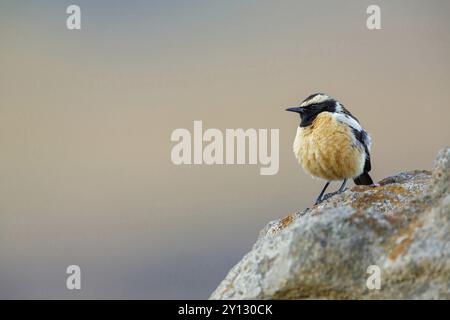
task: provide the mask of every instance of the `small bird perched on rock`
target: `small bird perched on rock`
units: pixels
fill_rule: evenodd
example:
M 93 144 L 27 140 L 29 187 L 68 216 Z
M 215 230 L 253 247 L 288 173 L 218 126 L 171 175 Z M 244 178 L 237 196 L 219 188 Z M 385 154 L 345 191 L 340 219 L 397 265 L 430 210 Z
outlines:
M 301 102 L 300 106 L 286 109 L 286 111 L 299 113 L 301 120 L 294 140 L 293 149 L 295 155 L 305 171 L 314 177 L 325 179 L 327 182 L 318 197 L 315 205 L 335 194 L 344 191 L 347 179 L 353 179 L 356 185 L 372 185 L 373 181 L 368 173 L 371 169 L 370 155 L 371 139 L 367 132 L 362 128 L 358 120 L 338 101 L 323 93 L 317 93 L 311 95 Z M 323 196 L 331 181 L 338 181 L 344 180 L 338 191 Z

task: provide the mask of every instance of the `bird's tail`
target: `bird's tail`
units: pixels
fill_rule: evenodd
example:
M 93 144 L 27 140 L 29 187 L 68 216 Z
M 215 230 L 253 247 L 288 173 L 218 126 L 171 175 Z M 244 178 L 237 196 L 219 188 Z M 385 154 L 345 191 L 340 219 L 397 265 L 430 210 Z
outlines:
M 355 184 L 358 185 L 372 185 L 373 183 L 373 181 L 369 174 L 366 171 L 359 176 L 355 178 L 354 179 Z

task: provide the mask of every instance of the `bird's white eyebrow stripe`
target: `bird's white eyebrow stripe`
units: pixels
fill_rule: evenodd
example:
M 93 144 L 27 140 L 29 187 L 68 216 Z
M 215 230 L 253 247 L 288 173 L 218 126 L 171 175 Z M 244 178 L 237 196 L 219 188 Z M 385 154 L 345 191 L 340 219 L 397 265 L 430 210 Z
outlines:
M 305 101 L 299 105 L 302 107 L 304 107 L 313 104 L 321 103 L 325 101 L 330 100 L 330 97 L 326 95 L 322 94 L 317 94 L 317 95 L 310 99 Z

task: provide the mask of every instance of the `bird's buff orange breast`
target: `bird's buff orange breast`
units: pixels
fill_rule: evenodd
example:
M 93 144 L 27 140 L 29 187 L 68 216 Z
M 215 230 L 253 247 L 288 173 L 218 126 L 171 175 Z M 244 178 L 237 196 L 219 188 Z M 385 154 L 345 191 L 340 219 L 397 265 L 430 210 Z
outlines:
M 321 178 L 329 181 L 338 180 L 342 180 L 346 178 L 353 178 L 360 175 L 363 171 L 365 160 L 365 155 L 363 147 L 357 143 L 352 133 L 351 128 L 344 124 L 337 121 L 330 112 L 322 112 L 316 118 L 310 126 L 298 129 L 293 148 L 296 156 L 299 162 L 307 173 L 315 177 Z

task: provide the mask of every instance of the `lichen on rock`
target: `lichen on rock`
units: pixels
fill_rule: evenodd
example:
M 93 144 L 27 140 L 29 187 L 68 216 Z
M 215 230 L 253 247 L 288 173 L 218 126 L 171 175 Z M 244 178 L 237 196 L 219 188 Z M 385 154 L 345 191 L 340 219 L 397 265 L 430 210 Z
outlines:
M 446 299 L 450 299 L 450 230 L 449 226 L 450 206 L 450 147 L 439 151 L 432 172 L 421 170 L 403 172 L 380 181 L 378 186 L 356 186 L 323 202 L 312 208 L 293 213 L 279 220 L 270 222 L 262 231 L 254 246 L 230 272 L 209 298 L 214 299 Z M 366 285 L 368 276 L 367 267 L 377 265 L 381 271 L 381 289 L 370 290 Z

